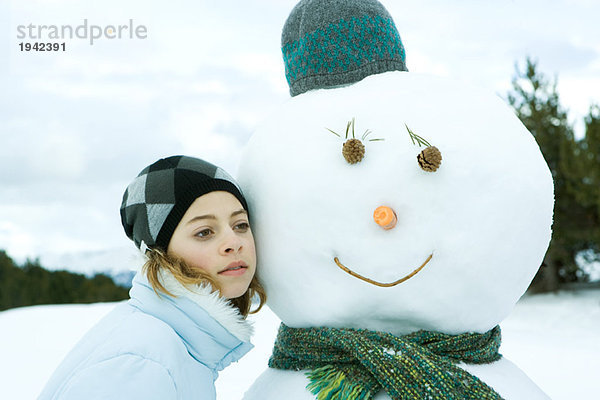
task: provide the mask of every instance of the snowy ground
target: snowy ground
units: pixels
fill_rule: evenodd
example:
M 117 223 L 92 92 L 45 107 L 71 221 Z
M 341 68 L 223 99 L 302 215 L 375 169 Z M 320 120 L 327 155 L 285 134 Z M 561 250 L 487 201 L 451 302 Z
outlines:
M 503 333 L 502 353 L 518 365 L 555 400 L 596 399 L 600 390 L 598 376 L 600 369 L 600 289 L 530 296 L 522 299 L 508 319 L 502 323 Z M 115 303 L 86 305 L 38 306 L 0 312 L 0 399 L 35 399 L 54 369 L 71 347 L 93 324 L 114 307 Z M 244 391 L 265 367 L 279 322 L 269 309 L 254 317 L 256 332 L 254 341 L 257 348 L 239 362 L 222 372 L 217 382 L 218 398 L 224 400 L 239 399 Z

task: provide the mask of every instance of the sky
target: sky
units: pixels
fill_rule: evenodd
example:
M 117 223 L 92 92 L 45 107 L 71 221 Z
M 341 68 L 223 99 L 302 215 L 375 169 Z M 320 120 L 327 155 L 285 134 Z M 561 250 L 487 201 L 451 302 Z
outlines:
M 124 189 L 143 167 L 161 158 L 179 153 L 202 158 L 221 166 L 235 176 L 242 151 L 255 126 L 289 98 L 280 51 L 281 27 L 297 0 L 199 1 L 185 0 L 159 1 L 0 0 L 0 213 L 0 247 L 18 260 L 64 254 L 111 251 L 133 247 L 120 226 L 119 207 Z M 594 0 L 406 1 L 382 1 L 392 15 L 406 48 L 408 70 L 467 81 L 505 97 L 517 64 L 523 65 L 527 55 L 537 60 L 540 71 L 558 80 L 558 91 L 579 136 L 583 133 L 581 120 L 592 103 L 600 103 L 600 3 Z M 35 43 L 35 38 L 18 38 L 20 31 L 43 25 L 81 27 L 87 20 L 88 38 L 53 39 L 57 43 L 65 43 L 65 51 L 49 52 L 20 51 L 20 43 Z M 127 29 L 120 39 L 99 38 L 90 44 L 89 33 L 92 25 L 102 28 L 129 24 L 144 35 L 129 37 Z

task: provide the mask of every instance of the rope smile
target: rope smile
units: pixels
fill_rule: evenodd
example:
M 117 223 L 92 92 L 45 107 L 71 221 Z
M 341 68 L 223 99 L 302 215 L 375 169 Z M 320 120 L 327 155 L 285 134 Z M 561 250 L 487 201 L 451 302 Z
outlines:
M 389 283 L 381 283 L 365 277 L 353 271 L 344 265 L 339 261 L 338 257 L 334 257 L 334 261 L 340 269 L 357 278 L 364 281 L 377 286 L 382 287 L 392 287 L 397 285 L 411 278 L 417 274 L 420 270 L 424 268 L 427 263 L 432 259 L 433 253 L 428 256 L 428 257 L 422 265 L 404 277 L 396 281 Z

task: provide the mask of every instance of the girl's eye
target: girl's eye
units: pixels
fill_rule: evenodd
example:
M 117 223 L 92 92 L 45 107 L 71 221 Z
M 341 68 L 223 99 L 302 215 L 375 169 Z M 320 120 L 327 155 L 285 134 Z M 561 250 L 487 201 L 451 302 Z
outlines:
M 244 232 L 246 232 L 250 227 L 249 223 L 245 222 L 241 222 L 243 223 L 236 224 L 234 227 L 237 231 Z
M 202 238 L 205 238 L 211 235 L 212 233 L 213 232 L 209 229 L 203 229 L 195 234 L 195 236 Z

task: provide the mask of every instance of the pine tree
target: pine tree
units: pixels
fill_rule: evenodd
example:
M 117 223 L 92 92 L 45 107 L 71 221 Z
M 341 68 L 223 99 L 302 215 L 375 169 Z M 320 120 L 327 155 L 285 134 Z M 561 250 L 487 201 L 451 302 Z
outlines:
M 116 285 L 110 277 L 102 274 L 96 274 L 93 278 L 88 278 L 83 275 L 65 271 L 49 271 L 43 268 L 37 260 L 29 260 L 22 266 L 17 265 L 4 251 L 0 249 L 0 311 L 16 307 L 44 304 L 89 303 L 103 301 L 116 301 L 128 298 L 128 289 Z
M 572 196 L 574 196 L 580 208 L 580 217 L 578 221 L 579 229 L 579 240 L 583 243 L 582 247 L 586 249 L 583 253 L 588 262 L 600 260 L 600 109 L 599 105 L 592 105 L 585 119 L 585 136 L 573 145 L 573 151 L 576 155 L 576 159 L 571 163 L 563 163 L 562 167 L 568 175 L 567 188 Z
M 592 105 L 585 120 L 586 126 L 586 132 L 585 136 L 580 142 L 585 174 L 582 181 L 581 196 L 581 202 L 587 207 L 595 208 L 594 212 L 595 216 L 595 228 L 593 236 L 597 251 L 600 244 L 599 230 L 600 224 L 600 128 L 600 106 Z
M 555 200 L 553 231 L 552 240 L 542 267 L 534 280 L 532 289 L 541 291 L 556 290 L 561 284 L 585 279 L 585 274 L 579 268 L 575 259 L 580 252 L 594 248 L 594 241 L 590 239 L 590 232 L 598 228 L 597 213 L 598 207 L 596 207 L 596 221 L 590 212 L 591 207 L 584 204 L 597 204 L 598 196 L 593 201 L 591 178 L 586 178 L 587 171 L 599 168 L 597 163 L 594 167 L 592 159 L 584 161 L 584 157 L 591 157 L 588 147 L 598 145 L 597 132 L 592 130 L 598 129 L 598 114 L 591 114 L 588 118 L 588 127 L 591 143 L 575 140 L 573 128 L 568 121 L 566 109 L 560 104 L 556 79 L 552 83 L 542 74 L 538 72 L 536 63 L 528 58 L 523 72 L 517 67 L 512 83 L 513 89 L 508 95 L 508 100 L 521 120 L 535 138 L 551 171 L 554 180 Z M 581 191 L 583 182 L 589 188 L 584 195 Z

